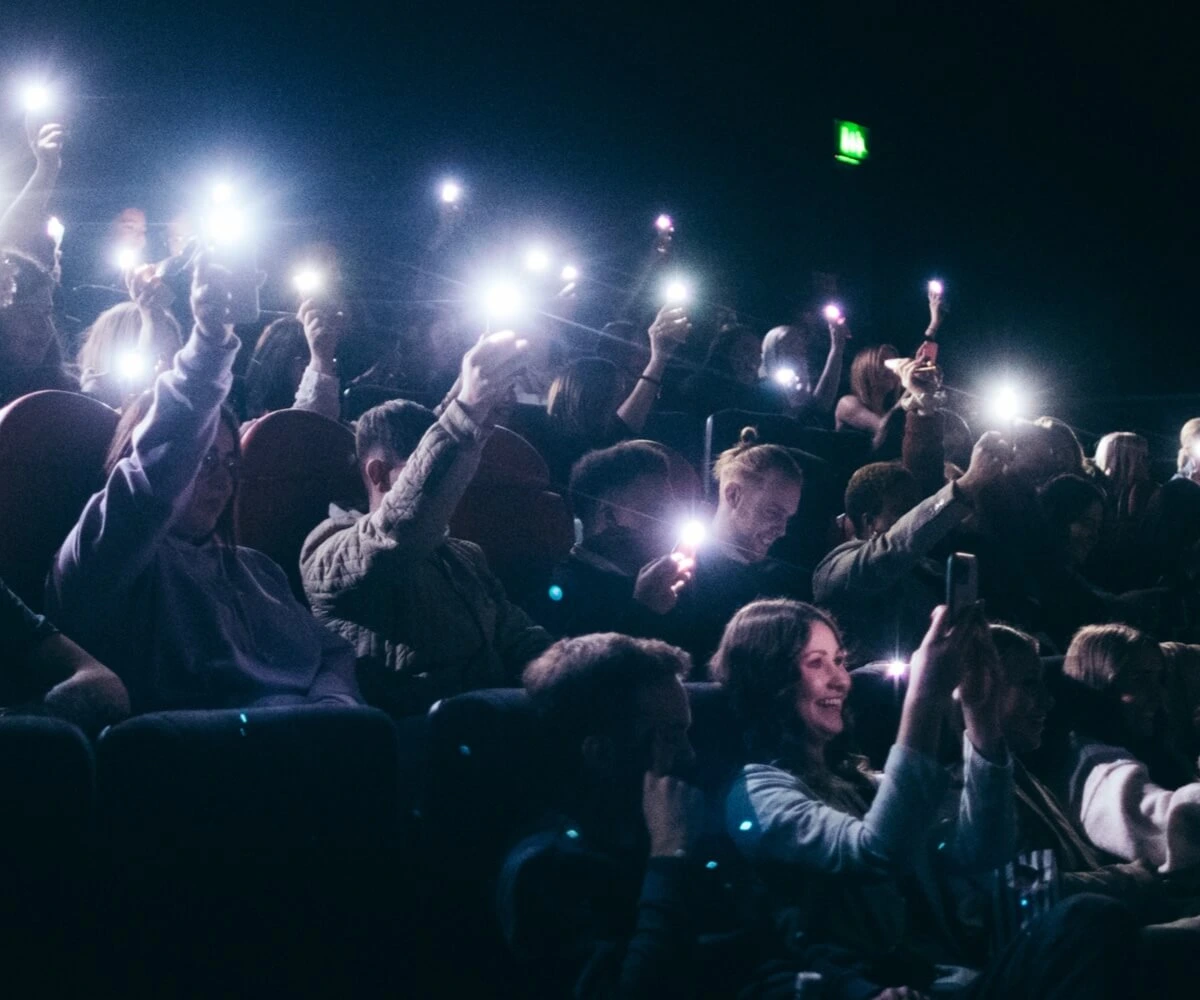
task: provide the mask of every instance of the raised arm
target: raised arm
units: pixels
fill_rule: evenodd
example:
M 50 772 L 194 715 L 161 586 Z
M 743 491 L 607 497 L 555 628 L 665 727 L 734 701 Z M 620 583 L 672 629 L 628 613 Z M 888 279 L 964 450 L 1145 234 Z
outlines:
M 309 362 L 304 372 L 292 408 L 315 412 L 334 420 L 340 419 L 340 382 L 337 363 L 337 352 L 345 333 L 345 316 L 334 304 L 309 298 L 301 304 L 298 313 L 309 349 Z
M 178 514 L 186 507 L 194 479 L 215 437 L 221 407 L 232 383 L 231 367 L 240 343 L 225 324 L 229 297 L 225 274 L 202 260 L 197 264 L 191 302 L 196 322 L 189 340 L 175 357 L 173 367 L 157 378 L 151 410 L 133 432 L 131 453 L 117 463 L 102 491 L 92 497 L 58 554 L 47 593 L 52 606 L 66 599 L 74 586 L 86 580 L 80 599 L 91 602 L 103 596 L 117 603 L 148 563 Z
M 843 317 L 829 321 L 830 347 L 822 373 L 812 394 L 812 407 L 819 412 L 830 413 L 834 411 L 841 377 L 846 342 L 849 338 L 850 334 Z
M 641 433 L 648 417 L 658 397 L 670 357 L 691 331 L 691 324 L 683 306 L 663 306 L 649 330 L 651 358 L 630 394 L 618 408 L 617 415 L 627 428 L 635 434 Z
M 47 207 L 61 168 L 61 155 L 66 132 L 61 124 L 50 123 L 42 126 L 31 143 L 36 162 L 35 170 L 21 192 L 0 218 L 0 245 L 27 245 L 29 239 L 37 234 L 44 223 Z

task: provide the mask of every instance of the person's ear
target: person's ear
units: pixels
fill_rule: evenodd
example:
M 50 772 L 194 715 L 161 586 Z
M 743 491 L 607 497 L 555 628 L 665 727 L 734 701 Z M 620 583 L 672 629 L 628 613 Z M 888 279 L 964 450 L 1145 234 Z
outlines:
M 364 470 L 368 483 L 381 491 L 386 492 L 390 486 L 389 478 L 391 469 L 388 463 L 381 458 L 376 457 L 367 460 Z
M 858 533 L 852 520 L 848 514 L 843 513 L 837 516 L 836 523 L 838 535 L 842 542 L 846 542 L 858 539 Z
M 731 509 L 737 509 L 743 497 L 743 491 L 741 485 L 735 482 L 728 482 L 722 487 L 721 491 L 722 497 Z
M 618 526 L 618 521 L 614 507 L 609 502 L 602 502 L 598 504 L 596 514 L 596 522 L 598 530 L 602 532 L 611 528 Z

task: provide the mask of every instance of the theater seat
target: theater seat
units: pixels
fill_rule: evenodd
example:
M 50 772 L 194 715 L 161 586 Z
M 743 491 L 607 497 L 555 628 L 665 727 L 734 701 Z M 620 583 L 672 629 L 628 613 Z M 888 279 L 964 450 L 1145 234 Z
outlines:
M 419 869 L 401 825 L 396 732 L 388 716 L 374 709 L 313 707 L 156 713 L 129 720 L 103 733 L 97 749 L 98 829 L 109 885 L 98 906 L 106 979 L 95 991 L 98 995 L 229 996 L 335 996 L 353 982 L 355 996 L 397 996 L 418 979 L 414 971 L 423 952 L 412 885 Z
M 567 555 L 574 540 L 573 523 L 563 496 L 548 490 L 549 473 L 545 460 L 528 442 L 514 432 L 497 427 L 485 446 L 478 471 L 461 500 L 449 524 L 452 535 L 480 544 L 487 556 L 490 568 L 501 581 L 514 602 L 541 591 L 548 582 L 552 568 Z
M 347 508 L 365 509 L 365 493 L 356 464 L 354 434 L 341 424 L 314 413 L 292 409 L 273 412 L 250 424 L 242 436 L 242 468 L 236 503 L 239 544 L 264 552 L 284 569 L 298 599 L 305 601 L 298 565 L 301 547 L 308 534 L 327 516 L 331 502 Z
M 103 838 L 125 854 L 167 859 L 188 851 L 241 854 L 303 852 L 323 843 L 347 848 L 396 839 L 400 821 L 396 732 L 388 716 L 376 709 L 306 706 L 293 708 L 164 712 L 138 716 L 105 731 L 98 744 L 98 804 Z
M 118 421 L 118 413 L 101 403 L 81 394 L 50 390 L 22 396 L 0 411 L 0 576 L 35 611 L 42 607 L 44 582 L 55 552 L 76 521 L 89 497 L 103 486 L 103 463 Z

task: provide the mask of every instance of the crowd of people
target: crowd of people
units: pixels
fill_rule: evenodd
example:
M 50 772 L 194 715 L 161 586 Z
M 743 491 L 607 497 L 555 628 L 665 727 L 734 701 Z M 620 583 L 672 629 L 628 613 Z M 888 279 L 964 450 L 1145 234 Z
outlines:
M 1148 439 L 1127 429 L 1104 435 L 1089 458 L 1073 428 L 1050 416 L 973 429 L 944 390 L 937 355 L 944 314 L 942 287 L 929 289 L 930 324 L 912 347 L 855 343 L 840 312 L 806 314 L 767 331 L 729 318 L 705 329 L 686 301 L 656 302 L 653 319 L 628 306 L 600 331 L 571 321 L 578 283 L 554 290 L 540 314 L 501 330 L 476 322 L 466 307 L 418 305 L 386 336 L 337 289 L 305 293 L 293 315 L 248 324 L 230 311 L 238 276 L 203 239 L 175 238 L 161 265 L 127 262 L 109 277 L 122 298 L 68 332 L 62 321 L 61 238 L 46 228 L 65 132 L 50 122 L 32 135 L 36 172 L 0 222 L 0 407 L 47 388 L 86 394 L 121 412 L 103 478 L 47 568 L 44 593 L 26 602 L 0 584 L 5 713 L 56 714 L 93 735 L 131 715 L 154 711 L 297 705 L 376 706 L 400 720 L 470 690 L 524 686 L 556 764 L 544 823 L 515 839 L 497 877 L 495 925 L 532 996 L 794 996 L 817 973 L 825 997 L 1186 996 L 1200 927 L 1200 418 L 1183 425 L 1174 477 L 1155 482 Z M 290 407 L 352 425 L 366 510 L 331 509 L 297 553 L 304 603 L 281 566 L 240 543 L 232 515 L 245 423 Z M 448 531 L 495 427 L 516 431 L 538 451 L 576 521 L 575 545 L 539 588 L 508 594 L 481 547 Z M 742 759 L 716 790 L 694 782 L 688 681 L 718 685 Z M 978 600 L 947 608 L 944 569 L 954 552 L 978 561 Z M 702 422 L 731 409 L 745 428 L 700 469 Z M 712 482 L 711 503 L 672 495 L 681 463 Z M 673 415 L 694 429 L 695 446 L 655 439 L 655 419 Z M 145 249 L 146 216 L 129 209 L 117 230 Z

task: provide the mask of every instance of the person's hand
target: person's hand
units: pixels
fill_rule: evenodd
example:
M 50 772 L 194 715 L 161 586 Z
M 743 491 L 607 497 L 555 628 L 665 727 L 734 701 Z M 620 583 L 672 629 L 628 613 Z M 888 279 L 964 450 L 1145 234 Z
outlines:
M 166 312 L 174 300 L 174 294 L 170 287 L 158 274 L 154 265 L 144 264 L 132 270 L 128 277 L 128 288 L 131 299 L 142 313 L 159 314 Z
M 643 780 L 643 814 L 650 839 L 650 857 L 683 857 L 693 846 L 703 828 L 703 796 L 695 787 L 675 776 L 648 771 Z
M 687 338 L 693 327 L 683 305 L 667 305 L 660 310 L 648 331 L 652 357 L 669 358 L 674 352 Z
M 886 989 L 874 996 L 871 1000 L 927 1000 L 926 995 L 912 988 L 904 986 L 892 987 Z
M 970 502 L 975 503 L 981 493 L 990 488 L 1002 478 L 1006 468 L 1012 461 L 1013 447 L 999 432 L 989 431 L 980 438 L 973 449 L 968 469 L 956 482 L 957 488 L 966 495 Z
M 848 341 L 853 338 L 844 316 L 840 316 L 835 319 L 827 319 L 827 323 L 830 335 L 831 345 L 831 349 L 843 349 Z
M 977 607 L 966 613 L 961 624 L 964 629 L 964 650 L 965 662 L 961 682 L 958 689 L 958 696 L 964 708 L 977 711 L 988 710 L 994 707 L 1002 689 L 1002 668 L 1000 658 L 986 621 Z
M 928 298 L 930 313 L 930 323 L 927 332 L 929 335 L 936 333 L 940 325 L 942 318 L 943 291 L 936 284 L 929 288 Z
M 680 592 L 690 580 L 694 569 L 694 560 L 681 553 L 671 553 L 652 561 L 642 568 L 637 577 L 633 595 L 635 600 L 656 614 L 665 615 L 675 607 Z
M 48 123 L 41 126 L 32 142 L 32 147 L 38 166 L 58 170 L 61 166 L 61 156 L 66 134 L 65 128 L 61 124 L 53 123 Z
M 226 325 L 229 319 L 231 294 L 229 286 L 230 274 L 226 269 L 212 263 L 208 255 L 202 252 L 196 259 L 190 298 L 192 313 L 195 318 L 197 331 L 206 338 L 221 341 L 227 336 Z
M 345 315 L 327 300 L 310 298 L 302 302 L 298 310 L 297 317 L 303 325 L 305 338 L 309 348 L 311 365 L 319 374 L 336 375 L 336 359 L 338 348 L 346 332 Z
M 941 369 L 925 361 L 909 358 L 900 358 L 887 365 L 897 376 L 904 391 L 914 396 L 921 397 L 929 393 L 935 393 L 941 388 Z
M 513 388 L 518 374 L 526 359 L 527 341 L 519 338 L 512 330 L 485 335 L 464 355 L 461 371 L 461 384 L 457 397 L 460 403 L 474 419 L 481 421 L 486 418 L 496 404 L 509 395 Z
M 916 694 L 926 694 L 935 698 L 949 697 L 962 680 L 964 649 L 964 629 L 956 626 L 950 619 L 947 606 L 939 605 L 932 614 L 930 626 L 920 646 L 914 653 L 910 662 L 910 691 Z

